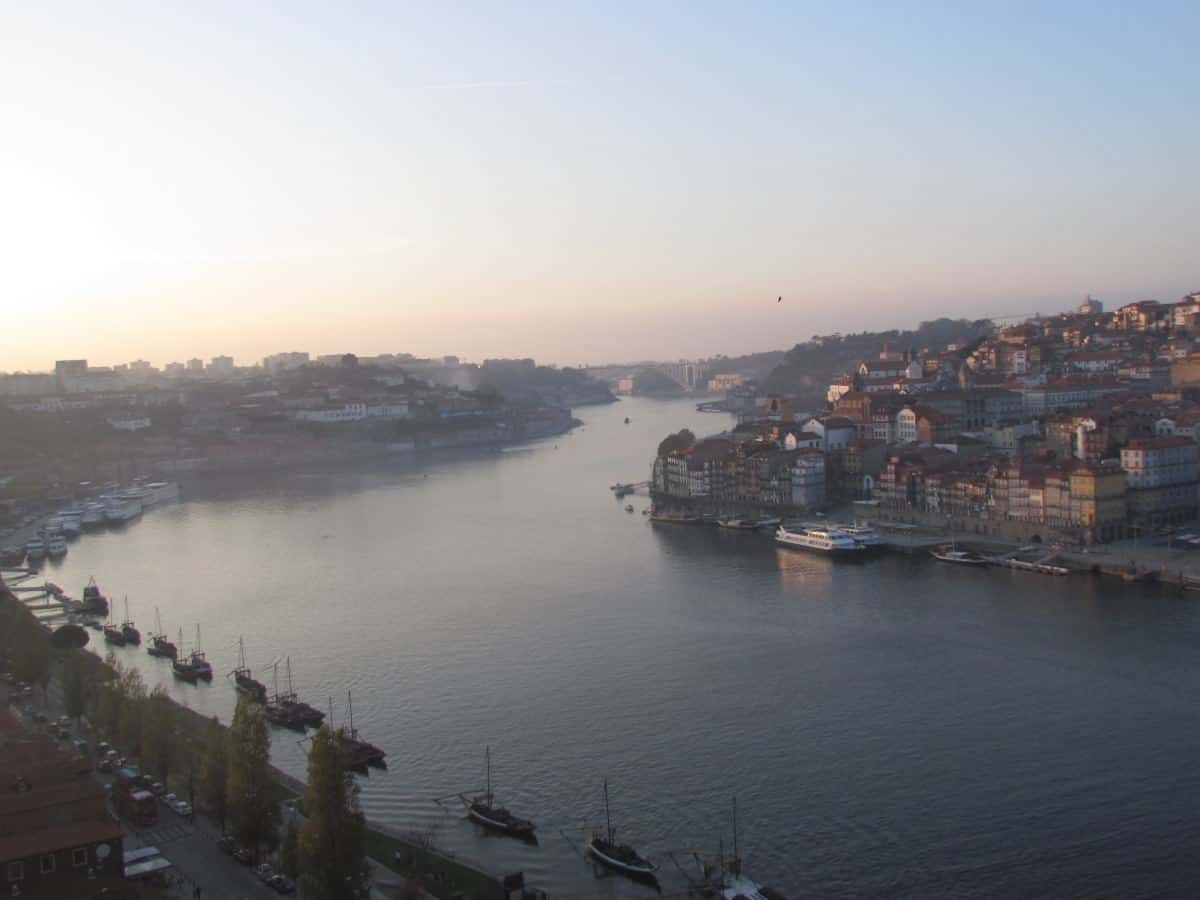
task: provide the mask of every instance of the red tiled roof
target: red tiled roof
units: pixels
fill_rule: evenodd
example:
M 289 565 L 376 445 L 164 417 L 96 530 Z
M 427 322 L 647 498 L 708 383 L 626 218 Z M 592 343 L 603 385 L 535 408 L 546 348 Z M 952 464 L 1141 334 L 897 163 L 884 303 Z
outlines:
M 101 842 L 114 841 L 121 837 L 121 828 L 117 822 L 108 820 L 75 822 L 56 827 L 27 832 L 0 838 L 0 862 L 19 860 L 57 851 L 85 846 Z

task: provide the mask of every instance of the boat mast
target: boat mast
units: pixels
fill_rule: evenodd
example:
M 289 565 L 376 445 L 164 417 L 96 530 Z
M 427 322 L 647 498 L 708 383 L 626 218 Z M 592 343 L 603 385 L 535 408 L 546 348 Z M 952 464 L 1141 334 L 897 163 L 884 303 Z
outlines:
M 274 702 L 279 703 L 278 678 L 278 659 L 273 664 L 274 697 Z
M 292 681 L 292 676 L 290 666 L 290 656 L 288 656 L 286 660 L 286 664 L 288 687 L 288 695 L 290 699 L 295 697 Z
M 246 669 L 244 653 L 244 645 L 243 638 L 239 635 L 239 668 L 243 670 Z
M 124 600 L 125 618 L 125 622 L 122 624 L 128 624 L 129 622 L 128 603 L 128 599 L 126 594 Z
M 350 689 L 347 690 L 348 707 L 349 735 L 352 740 L 357 740 L 357 733 L 354 725 L 353 718 L 352 697 Z
M 736 876 L 740 874 L 740 859 L 738 855 L 737 807 L 737 800 L 736 795 L 733 798 L 733 856 L 730 867 L 730 872 Z
M 485 748 L 486 774 L 486 792 L 487 802 L 489 806 L 492 805 L 492 796 L 490 776 L 490 745 Z
M 196 644 L 194 654 L 202 654 L 201 645 L 200 626 L 198 622 L 196 625 Z
M 156 628 L 157 636 L 161 637 L 165 637 L 161 624 L 159 609 L 156 605 L 155 611 L 156 615 Z
M 611 824 L 607 780 L 605 777 L 603 785 L 605 806 L 606 824 L 607 839 L 610 844 L 615 843 L 613 830 Z

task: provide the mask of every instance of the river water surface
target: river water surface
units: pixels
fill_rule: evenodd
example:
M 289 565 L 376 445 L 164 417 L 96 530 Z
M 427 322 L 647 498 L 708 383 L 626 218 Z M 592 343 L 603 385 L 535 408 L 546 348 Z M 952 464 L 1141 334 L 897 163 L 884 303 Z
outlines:
M 518 871 L 555 897 L 645 896 L 649 889 L 615 878 L 597 878 L 576 852 L 584 824 L 602 821 L 601 782 L 608 777 L 618 832 L 661 864 L 664 891 L 687 884 L 667 853 L 730 843 L 730 797 L 739 797 L 741 845 L 748 873 L 794 897 L 1192 897 L 1200 884 L 1200 666 L 1200 608 L 1191 594 L 1094 580 L 948 568 L 924 559 L 892 557 L 850 566 L 774 547 L 766 536 L 684 526 L 656 526 L 612 498 L 608 484 L 645 479 L 657 441 L 686 424 L 699 434 L 724 428 L 727 417 L 697 413 L 691 402 L 630 401 L 576 411 L 586 427 L 528 447 L 353 471 L 255 475 L 187 487 L 184 502 L 152 511 L 124 529 L 85 535 L 48 575 L 77 597 L 90 574 L 147 632 L 158 606 L 165 629 L 191 645 L 197 621 L 218 676 L 210 687 L 174 683 L 168 666 L 133 648 L 116 651 L 189 705 L 227 720 L 236 696 L 224 674 L 235 666 L 240 636 L 256 676 L 271 686 L 270 663 L 290 654 L 296 691 L 321 708 L 332 695 L 339 721 L 353 690 L 355 725 L 388 752 L 389 770 L 361 781 L 367 815 L 402 828 L 434 829 L 439 844 L 499 872 Z M 497 798 L 539 823 L 540 847 L 487 836 L 431 798 L 482 786 L 484 745 L 492 747 Z M 301 775 L 305 759 L 293 733 L 279 731 L 272 751 L 280 766 Z

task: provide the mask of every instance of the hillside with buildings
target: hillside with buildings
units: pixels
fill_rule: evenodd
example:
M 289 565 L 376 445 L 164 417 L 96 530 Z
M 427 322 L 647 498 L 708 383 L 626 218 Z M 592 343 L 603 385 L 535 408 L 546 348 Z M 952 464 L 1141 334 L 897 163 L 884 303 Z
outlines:
M 930 322 L 913 332 L 817 339 L 794 349 L 783 364 L 791 391 L 777 390 L 774 375 L 732 430 L 684 446 L 670 445 L 653 460 L 651 479 L 656 505 L 729 514 L 753 510 L 816 511 L 857 499 L 895 514 L 975 533 L 1002 533 L 1015 537 L 1050 536 L 1081 543 L 1105 542 L 1150 529 L 1162 529 L 1197 518 L 1200 476 L 1200 292 L 1173 303 L 1141 300 L 1107 313 L 1091 298 L 1070 312 L 1003 326 L 982 322 Z M 815 396 L 816 373 L 838 366 Z

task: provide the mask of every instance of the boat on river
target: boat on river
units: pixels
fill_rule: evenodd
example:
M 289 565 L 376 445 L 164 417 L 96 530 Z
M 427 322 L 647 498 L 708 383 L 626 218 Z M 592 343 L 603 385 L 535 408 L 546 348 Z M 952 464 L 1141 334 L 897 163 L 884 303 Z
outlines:
M 190 656 L 185 657 L 183 653 L 182 630 L 180 628 L 178 639 L 178 654 L 176 658 L 172 660 L 172 673 L 174 677 L 192 684 L 196 683 L 198 679 L 197 670 L 193 667 Z
M 464 794 L 459 795 L 470 819 L 488 829 L 527 841 L 537 841 L 535 833 L 536 826 L 528 820 L 514 815 L 502 806 L 496 805 L 496 799 L 492 792 L 492 749 L 489 747 L 484 750 L 484 757 L 487 774 L 483 793 L 475 797 L 469 797 Z
M 746 518 L 734 517 L 727 517 L 716 520 L 718 527 L 726 529 L 737 530 L 745 530 L 750 531 L 754 530 L 758 527 L 758 523 L 754 520 Z
M 265 705 L 267 701 L 267 689 L 262 683 L 254 679 L 250 669 L 246 666 L 243 640 L 239 637 L 239 666 L 232 671 L 235 682 L 235 689 L 240 693 L 256 703 Z
M 802 526 L 793 530 L 781 525 L 775 533 L 775 543 L 785 547 L 838 558 L 861 559 L 867 555 L 863 547 L 850 535 L 838 529 L 816 526 Z
M 359 738 L 358 733 L 353 722 L 352 697 L 348 690 L 348 727 L 340 729 L 336 732 L 339 736 L 343 746 L 347 753 L 349 767 L 356 771 L 365 773 L 368 767 L 386 769 L 386 754 L 381 748 Z
M 135 645 L 140 645 L 141 641 L 140 631 L 135 627 L 133 621 L 130 619 L 128 609 L 128 601 L 126 596 L 124 601 L 125 613 L 125 618 L 121 625 L 121 629 L 126 642 Z
M 211 682 L 213 677 L 212 667 L 201 648 L 200 631 L 200 627 L 197 623 L 196 630 L 196 645 L 189 657 L 188 661 L 196 677 L 203 680 Z
M 615 870 L 637 878 L 655 878 L 656 866 L 642 856 L 630 845 L 618 843 L 616 839 L 616 832 L 611 823 L 607 779 L 604 780 L 604 799 L 606 824 L 604 832 L 594 831 L 586 840 L 587 851 L 596 861 Z
M 100 591 L 93 576 L 83 590 L 81 611 L 86 612 L 107 615 L 109 611 L 108 601 Z
M 162 629 L 159 611 L 157 606 L 155 610 L 156 626 L 156 632 L 149 635 L 150 642 L 147 649 L 149 655 L 161 658 L 177 659 L 178 649 L 175 643 L 169 641 Z
M 19 567 L 25 559 L 26 551 L 25 547 L 15 546 L 11 546 L 0 549 L 0 566 L 7 567 Z
M 952 549 L 935 549 L 930 551 L 932 557 L 942 562 L 953 564 L 982 567 L 990 565 L 990 560 L 981 554 L 971 551 Z
M 103 635 L 106 642 L 118 646 L 124 646 L 127 642 L 123 631 L 121 627 L 112 623 L 110 610 L 110 618 L 103 628 Z
M 26 552 L 27 560 L 31 562 L 39 560 L 46 556 L 46 546 L 44 541 L 39 537 L 34 537 L 28 541 L 25 548 Z

